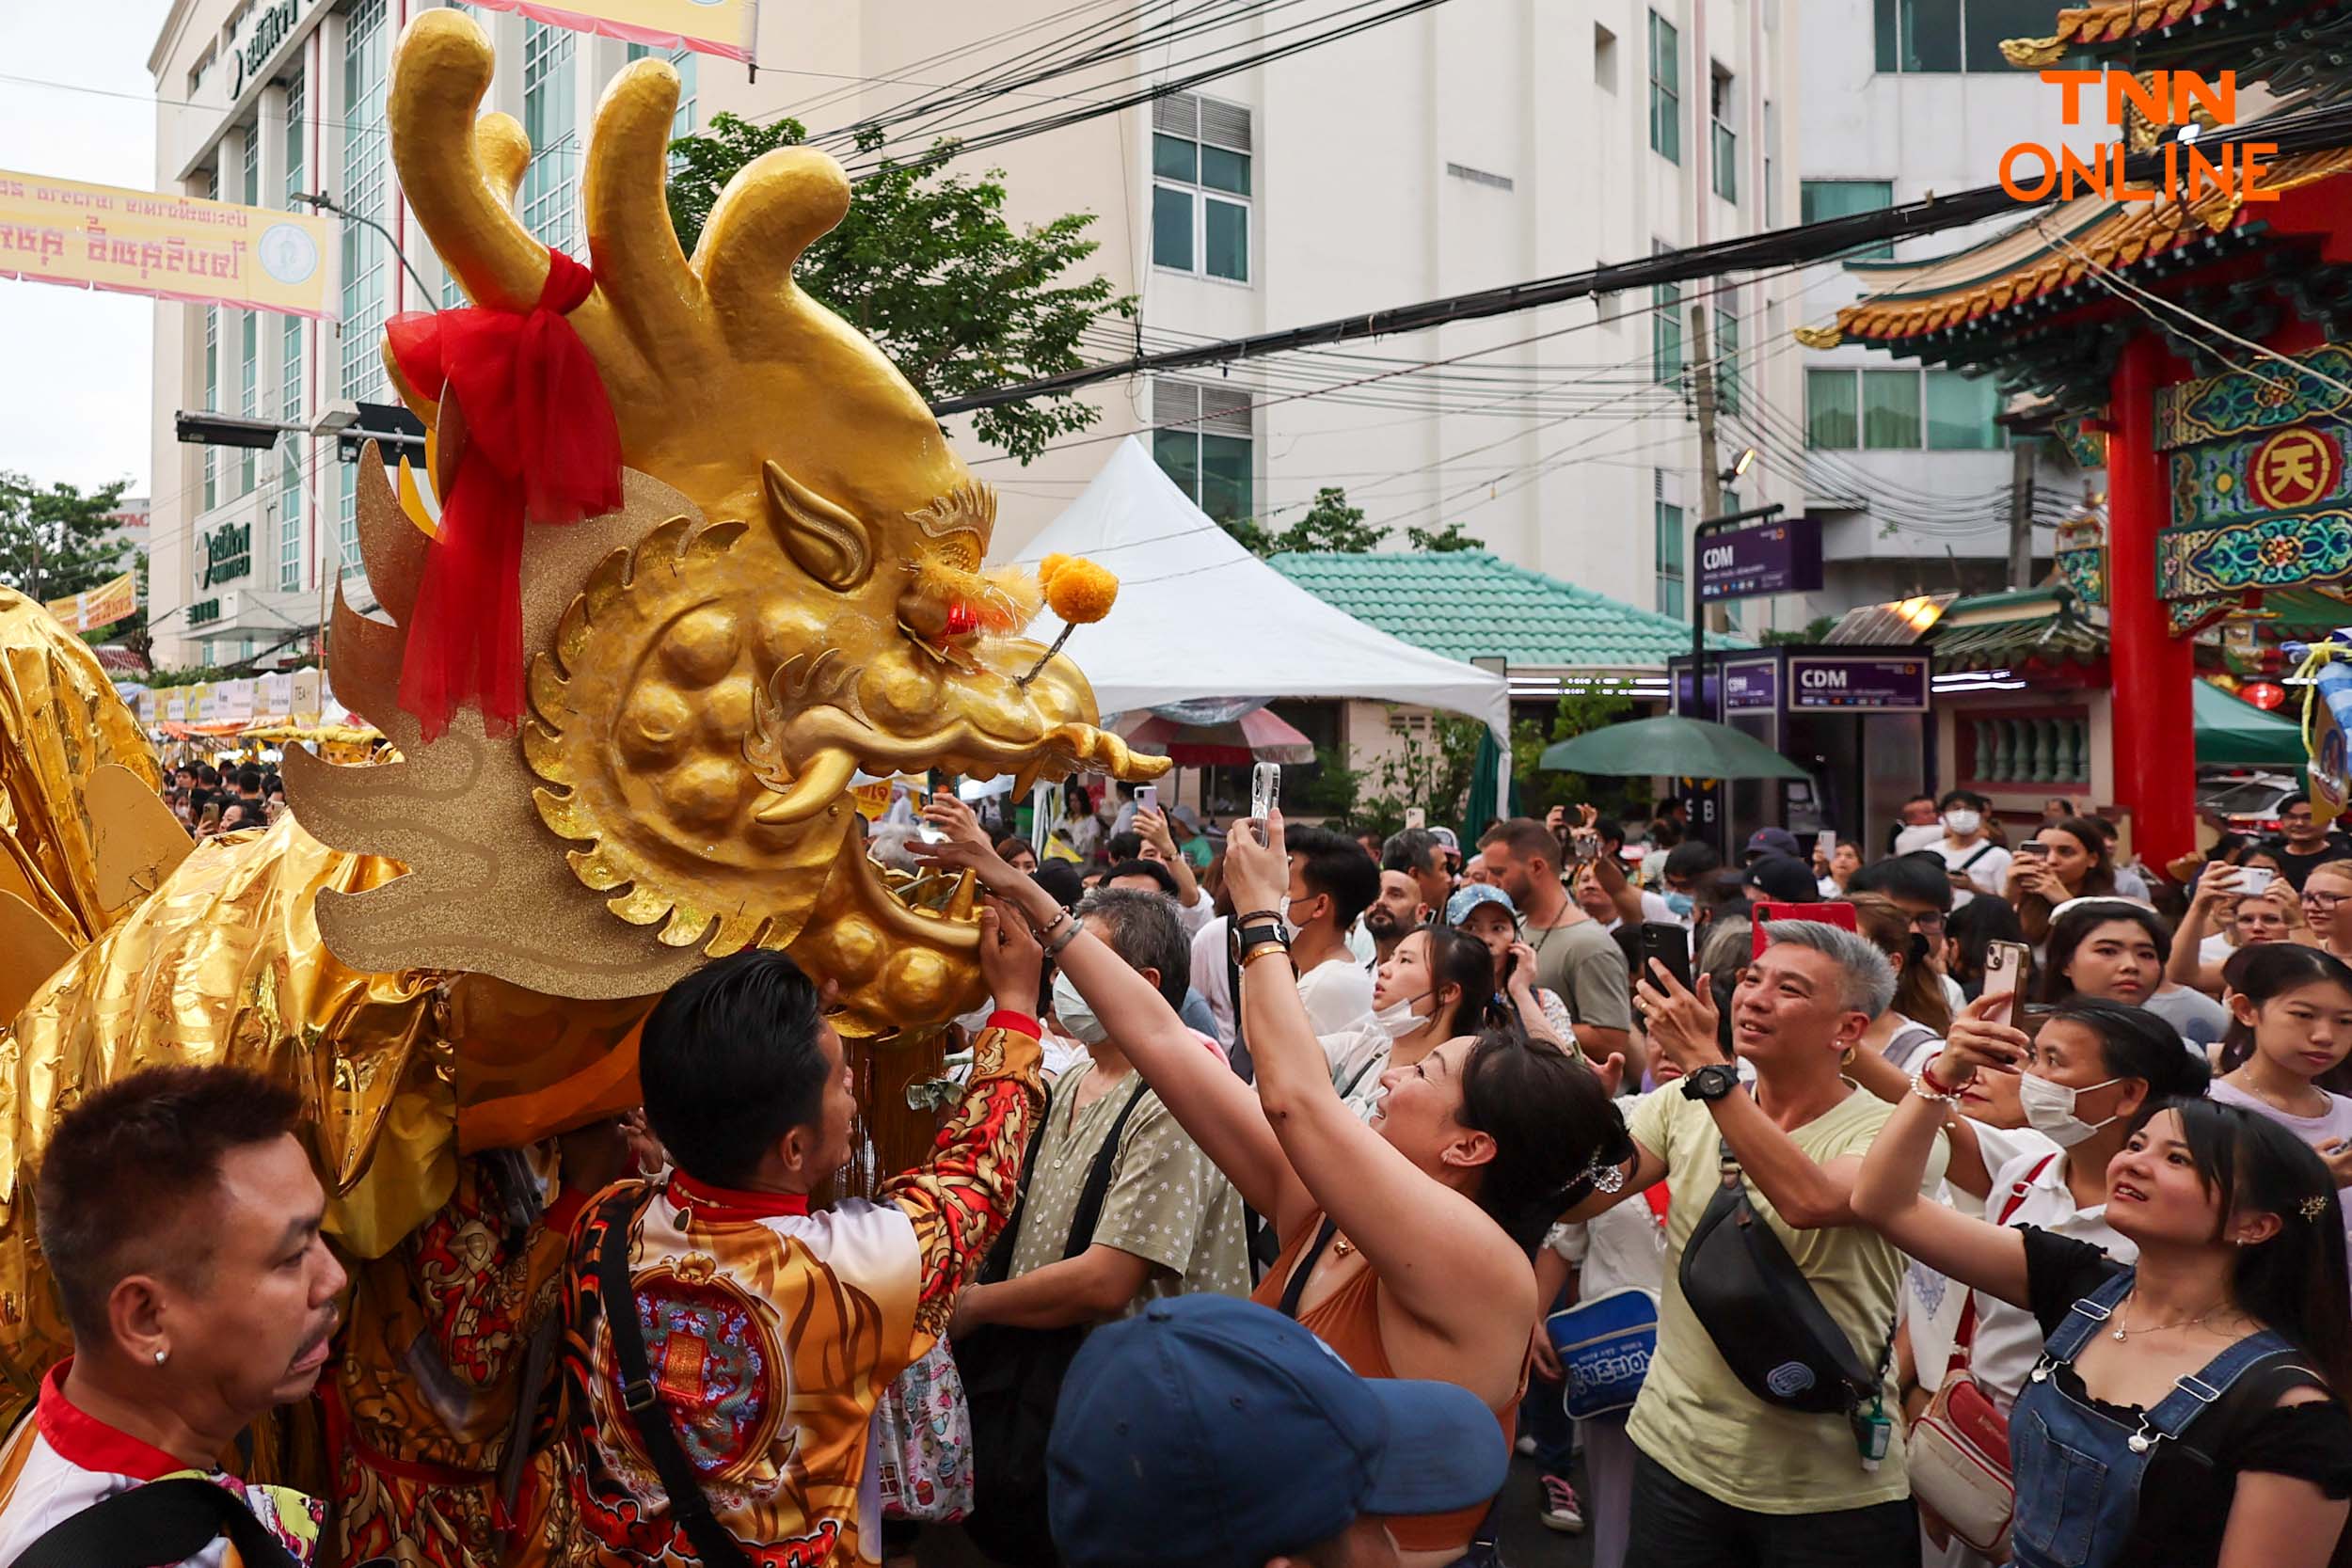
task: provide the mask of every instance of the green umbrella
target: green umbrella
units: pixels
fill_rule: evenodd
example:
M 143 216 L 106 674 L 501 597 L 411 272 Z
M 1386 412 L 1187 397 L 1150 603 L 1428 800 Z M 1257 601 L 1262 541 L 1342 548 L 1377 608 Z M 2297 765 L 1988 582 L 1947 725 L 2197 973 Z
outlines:
M 1482 729 L 1473 761 L 1472 779 L 1462 822 L 1461 842 L 1473 846 L 1496 819 L 1495 807 L 1499 771 L 1509 765 L 1490 731 Z M 1519 788 L 1513 779 L 1510 799 L 1512 815 L 1518 815 Z
M 1540 754 L 1541 768 L 1615 776 L 1667 775 L 1697 779 L 1811 778 L 1807 771 L 1754 738 L 1730 726 L 1685 717 L 1668 716 L 1610 724 L 1554 744 Z

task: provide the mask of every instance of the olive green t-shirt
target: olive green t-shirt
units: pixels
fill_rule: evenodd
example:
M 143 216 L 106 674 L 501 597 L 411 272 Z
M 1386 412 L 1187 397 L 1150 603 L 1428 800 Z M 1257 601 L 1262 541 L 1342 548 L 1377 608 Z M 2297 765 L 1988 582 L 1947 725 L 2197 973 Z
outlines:
M 1765 1403 L 1740 1383 L 1684 1299 L 1678 1277 L 1683 1250 L 1720 1187 L 1719 1132 L 1710 1110 L 1672 1082 L 1631 1102 L 1625 1119 L 1633 1140 L 1668 1162 L 1667 1252 L 1656 1353 L 1629 1421 L 1629 1434 L 1644 1454 L 1687 1483 L 1737 1509 L 1777 1515 L 1820 1513 L 1867 1506 L 1908 1497 L 1896 1384 L 1891 1365 L 1884 1378 L 1884 1411 L 1898 1423 L 1896 1439 L 1874 1473 L 1864 1470 L 1850 1424 L 1842 1416 L 1805 1414 Z M 1749 1177 L 1750 1204 L 1773 1230 L 1865 1365 L 1877 1365 L 1893 1329 L 1905 1258 L 1862 1224 L 1807 1230 L 1788 1227 Z M 1788 1134 L 1797 1147 L 1819 1164 L 1864 1154 L 1895 1108 L 1858 1087 L 1836 1106 Z M 1943 1177 L 1947 1150 L 1938 1139 L 1921 1188 L 1931 1192 Z

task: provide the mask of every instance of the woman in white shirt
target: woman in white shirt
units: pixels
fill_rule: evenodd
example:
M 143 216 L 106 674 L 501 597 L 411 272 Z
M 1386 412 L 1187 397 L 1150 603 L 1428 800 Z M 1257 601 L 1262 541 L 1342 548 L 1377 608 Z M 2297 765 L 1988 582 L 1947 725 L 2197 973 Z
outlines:
M 2293 940 L 2300 922 L 2295 889 L 2280 876 L 2275 863 L 2264 850 L 2247 846 L 2229 858 L 2210 861 L 2199 877 L 2192 899 L 2174 935 L 2165 977 L 2176 986 L 2192 987 L 2213 997 L 2224 994 L 2222 968 L 2242 947 Z
M 1492 1000 L 1492 963 L 1484 942 L 1445 927 L 1424 926 L 1407 933 L 1375 974 L 1372 1014 L 1352 1028 L 1318 1037 L 1331 1064 L 1333 1081 L 1342 1098 L 1359 1117 L 1367 1119 L 1380 1099 L 1380 1079 L 1389 1067 L 1410 1068 L 1450 1038 L 1473 1033 L 1499 1018 Z
M 2124 1146 L 2136 1113 L 2149 1101 L 2201 1096 L 2209 1073 L 2202 1059 L 2185 1049 L 2169 1023 L 2143 1009 L 2077 994 L 2060 1004 L 2033 1038 L 2005 1021 L 2011 998 L 1979 999 L 1954 1023 L 1941 1053 L 1918 1075 L 1924 1093 L 1948 1095 L 1988 1074 L 2017 1074 L 2016 1088 L 2029 1127 L 2049 1143 L 2019 1142 L 1957 1115 L 1947 1123 L 1952 1151 L 1947 1180 L 1983 1201 L 1985 1219 L 2005 1226 L 2030 1226 L 2102 1247 L 2122 1262 L 2134 1259 L 2137 1248 L 2106 1221 L 2108 1164 Z M 1963 1358 L 1969 1373 L 2000 1410 L 2010 1409 L 2041 1353 L 2045 1337 L 2033 1314 L 1979 1291 L 1964 1308 L 1952 1361 Z M 1974 1568 L 1986 1560 L 1965 1550 L 1946 1550 L 1944 1561 Z

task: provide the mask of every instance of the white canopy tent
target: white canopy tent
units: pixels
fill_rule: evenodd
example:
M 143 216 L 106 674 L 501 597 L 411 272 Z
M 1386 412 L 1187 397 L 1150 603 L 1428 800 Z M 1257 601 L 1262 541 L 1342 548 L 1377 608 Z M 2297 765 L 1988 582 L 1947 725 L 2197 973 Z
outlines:
M 1055 552 L 1095 560 L 1121 579 L 1116 606 L 1101 627 L 1079 627 L 1067 650 L 1087 675 L 1105 714 L 1213 697 L 1360 698 L 1422 705 L 1473 717 L 1486 723 L 1508 757 L 1508 688 L 1503 676 L 1418 648 L 1355 618 L 1298 587 L 1251 554 L 1197 507 L 1160 469 L 1138 437 L 1121 441 L 1091 484 L 1021 553 L 1030 562 Z M 1041 614 L 1028 635 L 1049 643 L 1062 628 L 1050 610 Z

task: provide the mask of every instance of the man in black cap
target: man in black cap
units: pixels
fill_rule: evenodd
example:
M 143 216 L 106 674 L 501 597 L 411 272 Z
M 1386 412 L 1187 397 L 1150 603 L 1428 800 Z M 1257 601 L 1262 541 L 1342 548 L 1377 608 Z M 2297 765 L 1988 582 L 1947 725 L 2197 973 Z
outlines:
M 1095 1330 L 1069 1367 L 1046 1457 L 1052 1539 L 1070 1568 L 1392 1568 L 1399 1559 L 1380 1517 L 1452 1512 L 1489 1499 L 1504 1482 L 1510 1454 L 1492 1414 L 1474 1394 L 1446 1382 L 1360 1378 L 1308 1330 L 1271 1309 L 1230 1297 L 1200 1295 L 1157 1300 L 1134 1318 Z

